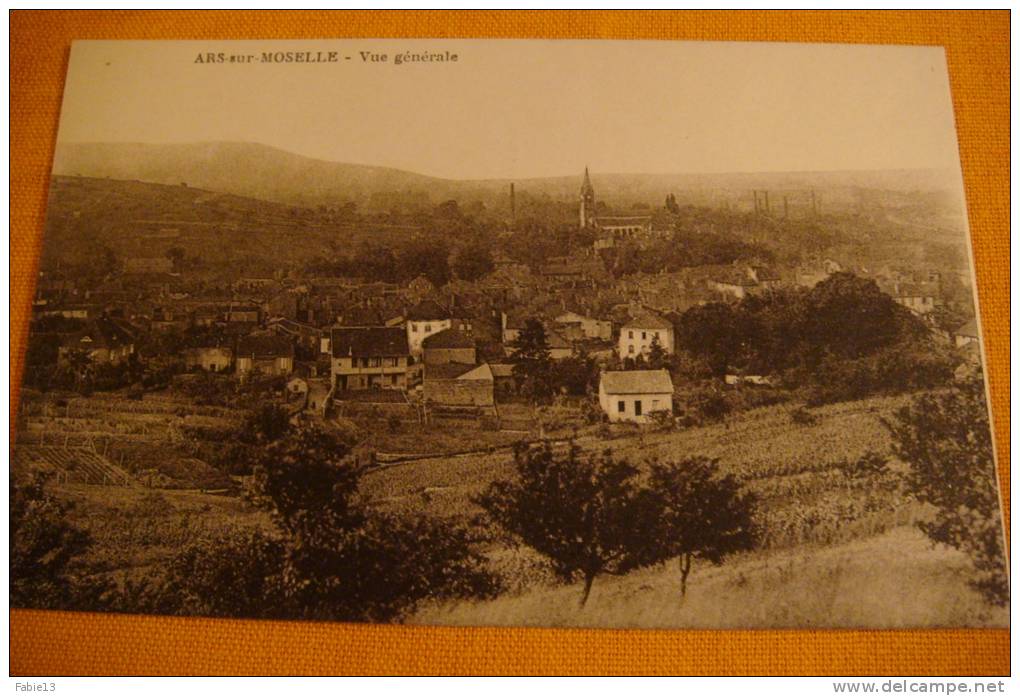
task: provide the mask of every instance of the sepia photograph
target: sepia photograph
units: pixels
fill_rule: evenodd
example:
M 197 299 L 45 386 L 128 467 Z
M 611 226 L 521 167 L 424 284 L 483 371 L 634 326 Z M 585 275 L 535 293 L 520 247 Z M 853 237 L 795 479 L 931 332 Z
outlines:
M 940 47 L 672 41 L 339 39 L 291 41 L 76 41 L 70 51 L 11 456 L 10 604 L 16 608 L 209 617 L 428 625 L 691 629 L 1008 627 L 1010 591 L 969 231 L 945 52 Z

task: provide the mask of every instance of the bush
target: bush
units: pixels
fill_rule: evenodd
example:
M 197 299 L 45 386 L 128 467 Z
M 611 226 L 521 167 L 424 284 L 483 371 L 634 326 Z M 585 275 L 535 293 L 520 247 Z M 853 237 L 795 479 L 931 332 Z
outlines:
M 790 400 L 790 395 L 787 391 L 767 386 L 754 386 L 748 385 L 726 390 L 722 392 L 730 412 L 739 412 L 773 405 Z
M 10 476 L 10 539 L 9 568 L 10 574 L 9 597 L 12 606 L 42 609 L 88 610 L 102 608 L 109 587 L 105 582 L 79 577 L 74 571 L 74 564 L 88 549 L 92 542 L 89 534 L 68 522 L 67 518 L 72 506 L 61 502 L 45 491 L 45 477 L 35 475 L 25 481 Z
M 425 599 L 492 597 L 501 587 L 486 567 L 484 557 L 472 549 L 474 541 L 464 529 L 425 517 L 393 517 L 368 507 L 357 493 L 364 468 L 350 455 L 348 446 L 333 434 L 319 429 L 298 429 L 256 449 L 249 501 L 270 513 L 275 533 L 217 538 L 190 547 L 177 556 L 165 572 L 151 577 L 145 587 L 135 587 L 123 600 L 162 613 L 347 621 L 384 621 L 398 619 Z
M 794 424 L 801 425 L 813 425 L 817 423 L 818 419 L 816 415 L 803 406 L 800 406 L 790 412 L 791 420 Z
M 698 426 L 723 420 L 730 412 L 732 407 L 723 392 L 710 384 L 694 389 L 679 399 L 680 405 L 678 418 L 680 423 L 686 427 Z

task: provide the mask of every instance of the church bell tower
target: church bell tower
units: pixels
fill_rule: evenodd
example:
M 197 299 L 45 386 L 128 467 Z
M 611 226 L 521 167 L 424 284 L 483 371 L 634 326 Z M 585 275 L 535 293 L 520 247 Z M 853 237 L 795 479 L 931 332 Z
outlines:
M 595 222 L 595 196 L 593 187 L 590 178 L 588 169 L 586 166 L 580 194 L 579 221 L 581 229 L 594 226 Z

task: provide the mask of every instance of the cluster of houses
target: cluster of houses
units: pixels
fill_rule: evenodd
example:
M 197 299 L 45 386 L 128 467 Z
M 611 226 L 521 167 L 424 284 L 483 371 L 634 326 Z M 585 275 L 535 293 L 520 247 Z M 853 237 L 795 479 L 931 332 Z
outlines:
M 657 352 L 666 355 L 676 352 L 675 318 L 689 307 L 711 301 L 734 301 L 788 284 L 810 287 L 845 267 L 833 259 L 819 259 L 794 269 L 778 269 L 754 262 L 683 269 L 674 273 L 636 274 L 614 279 L 598 251 L 625 241 L 648 242 L 670 232 L 657 215 L 611 216 L 596 212 L 593 189 L 586 173 L 581 193 L 580 226 L 596 231 L 594 249 L 580 249 L 570 256 L 551 258 L 534 270 L 496 251 L 493 271 L 476 281 L 453 280 L 440 289 L 422 275 L 403 285 L 342 277 L 305 277 L 300 274 L 240 278 L 223 288 L 186 280 L 165 257 L 124 259 L 123 271 L 91 288 L 80 288 L 72 281 L 41 276 L 34 312 L 36 318 L 59 317 L 74 324 L 55 329 L 62 360 L 75 350 L 84 351 L 93 361 L 114 364 L 130 359 L 141 339 L 174 334 L 185 336 L 176 353 L 185 370 L 232 374 L 242 380 L 253 374 L 288 377 L 294 389 L 314 396 L 309 402 L 325 413 L 337 401 L 403 398 L 445 409 L 490 413 L 501 396 L 515 393 L 513 346 L 529 319 L 542 323 L 551 360 L 564 360 L 583 350 L 601 362 L 618 364 Z M 598 400 L 608 420 L 647 421 L 650 413 L 672 410 L 672 382 L 664 370 L 603 371 Z M 937 273 L 894 270 L 872 276 L 900 304 L 925 317 L 939 304 Z M 959 347 L 977 343 L 977 327 L 972 320 L 949 338 Z
M 35 318 L 56 317 L 70 321 L 59 334 L 61 360 L 80 349 L 95 363 L 119 364 L 132 358 L 141 342 L 174 335 L 180 342 L 172 355 L 186 372 L 226 373 L 242 381 L 254 374 L 289 378 L 295 391 L 319 395 L 311 403 L 324 412 L 335 402 L 351 399 L 391 398 L 381 392 L 395 392 L 442 409 L 463 409 L 478 413 L 493 412 L 498 397 L 513 394 L 517 388 L 513 367 L 513 346 L 527 318 L 542 320 L 551 360 L 566 360 L 582 347 L 597 357 L 635 358 L 659 346 L 665 354 L 675 351 L 673 324 L 650 311 L 624 312 L 622 321 L 573 310 L 549 311 L 522 309 L 502 293 L 475 288 L 487 302 L 466 303 L 470 289 L 462 287 L 459 296 L 443 295 L 421 277 L 402 288 L 379 283 L 335 282 L 282 283 L 271 279 L 243 278 L 231 286 L 228 299 L 194 293 L 168 294 L 162 284 L 163 265 L 138 261 L 132 268 L 152 268 L 159 280 L 135 301 L 120 303 L 73 291 L 73 284 L 60 283 L 58 292 L 44 277 L 35 308 Z M 648 399 L 633 391 L 640 377 L 621 383 L 608 376 L 600 391 L 608 398 L 626 393 L 627 408 L 605 406 L 610 419 L 644 420 L 648 413 L 670 407 L 670 399 L 661 399 L 662 376 L 649 383 Z M 320 308 L 325 307 L 332 321 L 317 321 Z M 33 331 L 33 339 L 47 336 L 45 331 Z M 581 283 L 595 282 L 582 271 Z M 564 291 L 579 280 L 570 277 Z

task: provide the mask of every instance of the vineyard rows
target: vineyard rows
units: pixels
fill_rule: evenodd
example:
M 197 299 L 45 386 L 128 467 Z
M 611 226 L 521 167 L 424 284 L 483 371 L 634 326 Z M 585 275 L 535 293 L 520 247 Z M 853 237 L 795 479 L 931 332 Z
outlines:
M 42 446 L 18 445 L 15 449 L 15 460 L 17 464 L 28 469 L 55 473 L 58 481 L 62 483 L 79 483 L 97 485 L 134 486 L 138 484 L 128 473 L 91 449 L 81 447 L 67 448 L 55 446 Z

